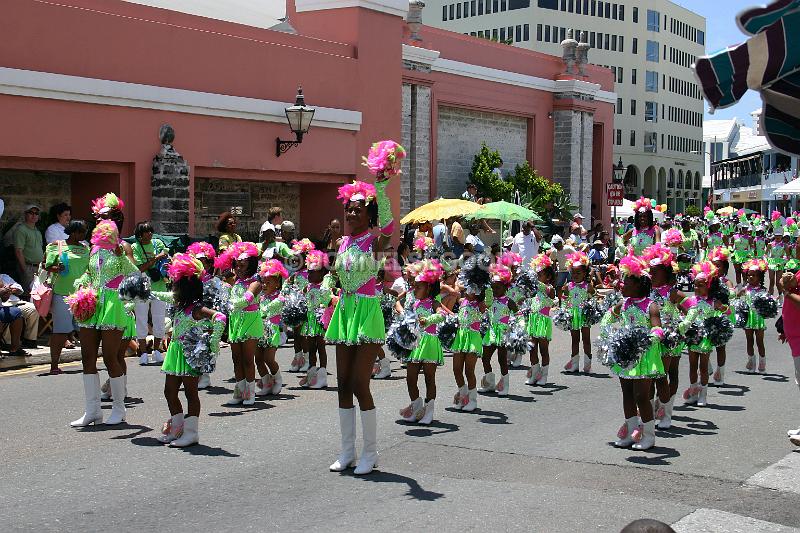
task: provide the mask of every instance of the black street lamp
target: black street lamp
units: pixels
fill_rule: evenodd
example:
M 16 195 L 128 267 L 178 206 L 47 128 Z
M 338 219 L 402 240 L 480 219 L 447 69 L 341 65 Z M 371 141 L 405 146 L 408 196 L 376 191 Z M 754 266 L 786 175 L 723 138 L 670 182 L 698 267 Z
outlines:
M 624 178 L 624 174 L 626 170 L 626 168 L 623 164 L 622 160 L 620 155 L 618 163 L 612 167 L 613 171 L 613 183 L 618 184 L 622 183 Z
M 290 128 L 294 133 L 296 137 L 296 141 L 284 141 L 277 137 L 276 144 L 276 156 L 278 157 L 293 147 L 302 143 L 303 136 L 308 132 L 315 112 L 314 108 L 305 105 L 304 97 L 302 87 L 299 86 L 295 104 L 285 109 L 285 112 Z
M 608 254 L 610 259 L 614 261 L 616 252 L 617 224 L 617 206 L 615 205 L 613 209 L 612 224 L 612 240 Z M 618 163 L 612 166 L 612 182 L 615 184 L 623 184 L 624 175 L 626 168 L 624 165 L 620 156 Z

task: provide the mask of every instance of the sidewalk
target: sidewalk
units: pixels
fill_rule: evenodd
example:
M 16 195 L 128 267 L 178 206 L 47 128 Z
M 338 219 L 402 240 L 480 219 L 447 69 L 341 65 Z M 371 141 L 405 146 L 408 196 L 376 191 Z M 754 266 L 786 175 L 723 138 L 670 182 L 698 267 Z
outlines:
M 26 357 L 16 356 L 6 356 L 0 359 L 0 374 L 4 371 L 23 368 L 50 363 L 50 356 L 49 347 L 45 345 L 35 349 L 25 349 L 30 355 Z M 61 355 L 60 362 L 65 363 L 77 361 L 81 361 L 81 355 L 80 348 L 64 349 Z

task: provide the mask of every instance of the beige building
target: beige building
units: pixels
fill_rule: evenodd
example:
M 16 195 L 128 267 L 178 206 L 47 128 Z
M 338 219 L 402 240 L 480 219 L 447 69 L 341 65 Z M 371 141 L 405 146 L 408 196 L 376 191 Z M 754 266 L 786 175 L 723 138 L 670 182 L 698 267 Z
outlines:
M 704 170 L 702 150 L 704 104 L 691 67 L 696 58 L 705 53 L 705 19 L 689 10 L 667 0 L 633 0 L 612 2 L 591 0 L 425 0 L 423 23 L 478 37 L 493 39 L 554 55 L 562 55 L 561 43 L 572 29 L 577 40 L 582 31 L 590 47 L 589 62 L 610 68 L 616 77 L 617 103 L 614 130 L 614 161 L 621 159 L 626 167 L 626 196 L 633 198 L 643 194 L 669 206 L 671 212 L 680 212 L 691 203 L 701 204 L 701 178 Z

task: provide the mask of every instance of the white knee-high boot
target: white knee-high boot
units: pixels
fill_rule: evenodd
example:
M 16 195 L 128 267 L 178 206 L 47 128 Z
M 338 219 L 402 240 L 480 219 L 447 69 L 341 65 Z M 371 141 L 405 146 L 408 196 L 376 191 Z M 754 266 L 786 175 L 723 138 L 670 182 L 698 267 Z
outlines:
M 124 422 L 126 417 L 125 398 L 125 379 L 123 375 L 115 378 L 110 378 L 110 389 L 111 387 L 113 401 L 111 414 L 104 424 L 108 425 L 114 425 Z
M 339 472 L 344 471 L 345 469 L 354 467 L 356 463 L 355 438 L 356 429 L 355 408 L 353 407 L 347 409 L 339 409 L 339 415 L 341 438 L 341 451 L 336 461 L 329 467 L 330 471 Z
M 183 434 L 178 438 L 169 443 L 169 446 L 174 447 L 187 447 L 199 443 L 199 438 L 198 427 L 199 417 L 195 416 L 185 417 L 183 429 Z
M 377 423 L 376 409 L 374 408 L 368 411 L 361 411 L 362 431 L 363 445 L 361 457 L 353 473 L 359 475 L 369 474 L 376 467 L 378 462 L 376 425 Z
M 103 422 L 103 418 L 100 401 L 100 383 L 99 374 L 83 374 L 83 380 L 85 396 L 85 412 L 83 416 L 69 424 L 73 427 L 84 427 L 93 424 L 98 424 Z

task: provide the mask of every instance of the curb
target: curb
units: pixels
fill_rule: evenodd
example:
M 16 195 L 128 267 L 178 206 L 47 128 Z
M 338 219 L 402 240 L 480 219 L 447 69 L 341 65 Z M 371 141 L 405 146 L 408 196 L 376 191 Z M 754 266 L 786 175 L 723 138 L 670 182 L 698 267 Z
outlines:
M 27 357 L 13 356 L 7 356 L 0 360 L 0 374 L 5 371 L 19 369 L 38 365 L 49 364 L 50 360 L 49 348 L 35 350 L 33 354 Z M 81 353 L 79 348 L 63 350 L 60 359 L 60 363 L 69 363 L 81 360 Z

